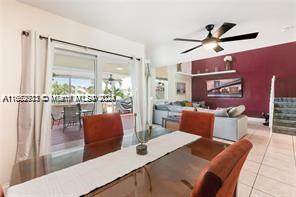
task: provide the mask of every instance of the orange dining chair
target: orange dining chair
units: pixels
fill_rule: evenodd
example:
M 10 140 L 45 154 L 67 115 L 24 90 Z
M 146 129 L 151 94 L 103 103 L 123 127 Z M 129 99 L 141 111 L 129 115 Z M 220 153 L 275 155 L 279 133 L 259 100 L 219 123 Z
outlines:
M 2 186 L 0 184 L 0 197 L 4 197 L 4 192 Z
M 83 117 L 83 121 L 84 133 L 85 144 L 89 144 L 91 143 L 100 141 L 116 137 L 123 136 L 123 128 L 120 114 L 118 113 L 114 113 L 112 114 L 103 114 L 87 116 Z
M 182 131 L 202 136 L 203 137 L 212 139 L 213 138 L 214 118 L 214 114 L 210 113 L 191 111 L 186 111 L 185 109 L 182 113 L 180 123 L 179 130 Z
M 191 197 L 231 197 L 236 196 L 236 189 L 240 172 L 243 165 L 252 147 L 252 145 L 248 140 L 245 139 L 238 141 L 228 147 L 211 160 L 207 166 L 203 169 L 194 186 Z

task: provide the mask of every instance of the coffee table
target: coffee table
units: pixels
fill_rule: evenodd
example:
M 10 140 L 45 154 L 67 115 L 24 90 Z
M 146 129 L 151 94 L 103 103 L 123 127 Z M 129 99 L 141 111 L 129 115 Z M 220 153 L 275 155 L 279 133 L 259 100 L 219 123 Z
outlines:
M 175 116 L 170 116 L 162 118 L 162 127 L 170 130 L 178 130 L 179 128 L 180 116 L 173 115 Z

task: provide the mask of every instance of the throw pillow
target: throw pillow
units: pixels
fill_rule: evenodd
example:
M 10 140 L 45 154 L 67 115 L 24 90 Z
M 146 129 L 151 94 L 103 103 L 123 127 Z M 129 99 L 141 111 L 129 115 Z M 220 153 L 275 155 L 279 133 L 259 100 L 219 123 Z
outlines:
M 239 105 L 239 106 L 231 108 L 228 113 L 230 117 L 236 117 L 242 115 L 245 110 L 245 106 L 243 105 Z
M 229 117 L 229 114 L 227 113 L 227 109 L 223 108 L 225 109 L 216 109 L 214 113 L 216 117 Z
M 193 107 L 186 106 L 182 108 L 182 110 L 193 111 L 195 111 L 195 108 Z
M 182 106 L 185 106 L 186 103 L 190 101 L 183 100 L 185 101 L 180 101 L 182 104 Z
M 168 109 L 168 104 L 155 104 L 155 109 L 160 110 L 167 111 Z
M 202 107 L 198 107 L 195 109 L 199 112 L 204 112 L 211 113 L 215 113 L 215 110 L 211 109 L 201 108 Z
M 220 107 L 215 108 L 218 109 L 226 109 L 227 111 L 228 114 L 229 112 L 233 107 L 228 107 L 224 108 Z
M 169 111 L 174 112 L 180 112 L 184 109 L 183 108 L 182 106 L 173 105 L 169 105 L 168 107 Z
M 197 108 L 197 111 L 201 112 L 212 113 L 216 116 L 214 117 L 229 117 L 228 112 L 227 114 L 227 109 L 221 108 L 223 109 L 217 109 L 215 110 L 211 109 Z
M 201 106 L 202 105 L 197 102 L 194 102 L 192 103 L 193 107 L 197 108 Z
M 205 101 L 200 101 L 198 102 L 200 105 L 200 107 L 205 108 L 207 108 L 206 103 Z
M 183 106 L 183 105 L 182 101 L 176 101 L 172 103 L 174 104 L 172 105 L 179 106 Z
M 229 113 L 229 111 L 234 107 L 227 107 L 226 110 L 227 108 L 227 113 Z
M 192 102 L 186 102 L 185 105 L 187 107 L 193 107 L 193 106 Z

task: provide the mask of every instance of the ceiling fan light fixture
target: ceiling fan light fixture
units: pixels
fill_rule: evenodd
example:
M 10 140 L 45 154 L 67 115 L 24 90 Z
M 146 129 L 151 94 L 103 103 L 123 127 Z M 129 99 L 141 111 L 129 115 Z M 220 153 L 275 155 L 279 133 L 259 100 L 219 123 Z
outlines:
M 217 41 L 213 40 L 214 41 L 207 42 L 203 44 L 204 47 L 208 49 L 213 49 L 218 46 L 218 45 Z

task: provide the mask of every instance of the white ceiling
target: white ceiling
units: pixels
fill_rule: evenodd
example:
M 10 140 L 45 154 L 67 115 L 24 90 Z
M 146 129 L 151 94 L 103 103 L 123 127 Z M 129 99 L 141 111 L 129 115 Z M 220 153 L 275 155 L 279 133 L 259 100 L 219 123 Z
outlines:
M 286 32 L 281 32 L 281 28 L 288 26 L 296 26 L 296 0 L 191 0 L 70 0 L 19 0 L 19 1 L 48 11 L 56 14 L 97 28 L 107 32 L 111 33 L 145 44 L 148 54 L 153 60 L 154 64 L 161 65 L 203 58 L 218 55 L 215 53 L 201 48 L 189 54 L 181 55 L 178 53 L 196 45 L 193 43 L 184 43 L 172 41 L 174 37 L 183 37 L 201 39 L 205 37 L 207 33 L 204 29 L 205 24 L 213 23 L 218 27 L 224 22 L 231 22 L 239 24 L 223 36 L 228 36 L 259 31 L 259 37 L 255 40 L 228 43 L 222 45 L 225 49 L 222 54 L 281 43 L 292 41 L 296 41 L 296 28 Z

